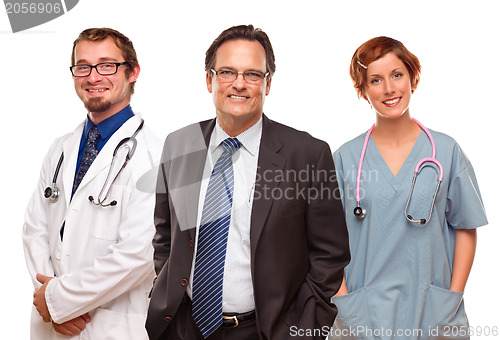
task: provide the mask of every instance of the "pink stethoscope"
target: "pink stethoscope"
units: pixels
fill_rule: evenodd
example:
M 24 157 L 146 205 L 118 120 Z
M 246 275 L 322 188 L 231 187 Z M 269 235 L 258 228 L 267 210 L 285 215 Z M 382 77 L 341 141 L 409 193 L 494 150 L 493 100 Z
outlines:
M 416 166 L 413 178 L 409 197 L 405 207 L 404 213 L 407 220 L 420 225 L 425 225 L 430 221 L 436 198 L 439 188 L 443 178 L 443 168 L 439 161 L 435 158 L 436 154 L 436 149 L 433 137 L 425 126 L 423 126 L 420 122 L 413 118 L 413 119 L 422 129 L 427 134 L 432 146 L 432 157 L 420 160 Z M 431 208 L 427 219 L 414 220 L 411 215 L 407 214 L 407 210 L 412 196 L 416 179 L 422 168 L 422 164 L 427 163 L 428 161 L 437 165 L 439 169 L 439 176 L 437 185 L 432 202 Z M 364 219 L 367 213 L 366 209 L 362 208 L 360 205 L 360 187 L 362 166 L 369 138 L 375 126 L 374 124 L 367 133 L 364 143 L 359 162 L 357 174 L 356 193 L 356 199 L 357 205 L 354 209 L 353 214 L 359 219 Z

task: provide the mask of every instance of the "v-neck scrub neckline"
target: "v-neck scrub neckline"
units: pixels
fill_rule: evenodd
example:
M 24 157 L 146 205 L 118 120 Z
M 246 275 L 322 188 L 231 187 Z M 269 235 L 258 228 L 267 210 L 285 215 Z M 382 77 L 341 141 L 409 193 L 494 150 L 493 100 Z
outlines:
M 422 145 L 420 144 L 423 142 L 422 139 L 428 139 L 428 138 L 424 131 L 421 131 L 417 137 L 408 155 L 399 169 L 397 174 L 395 177 L 389 166 L 379 150 L 372 136 L 371 135 L 369 139 L 368 146 L 372 145 L 373 149 L 372 154 L 374 157 L 379 158 L 378 162 L 385 164 L 385 168 L 381 167 L 383 169 L 379 169 L 389 178 L 387 179 L 393 179 L 391 178 L 397 179 L 400 174 L 404 170 L 409 167 L 411 168 L 413 163 L 417 162 L 415 154 Z

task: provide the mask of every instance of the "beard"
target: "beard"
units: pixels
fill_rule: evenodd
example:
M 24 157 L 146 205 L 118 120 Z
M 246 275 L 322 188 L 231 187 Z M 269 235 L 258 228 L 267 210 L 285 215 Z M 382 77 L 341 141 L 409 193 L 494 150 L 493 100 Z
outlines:
M 107 101 L 102 98 L 90 98 L 87 102 L 83 103 L 88 111 L 92 113 L 101 113 L 107 111 L 112 105 L 110 101 Z

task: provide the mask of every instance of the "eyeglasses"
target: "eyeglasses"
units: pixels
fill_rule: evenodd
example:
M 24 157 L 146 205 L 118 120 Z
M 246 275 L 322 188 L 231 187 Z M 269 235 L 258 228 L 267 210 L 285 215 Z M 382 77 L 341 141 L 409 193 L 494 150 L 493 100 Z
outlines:
M 124 65 L 129 65 L 129 62 L 105 62 L 103 63 L 99 63 L 95 65 L 81 64 L 70 66 L 70 71 L 74 77 L 85 77 L 90 75 L 93 67 L 94 67 L 99 75 L 112 75 L 117 73 L 118 67 Z
M 220 82 L 233 83 L 241 73 L 245 82 L 249 84 L 258 84 L 262 82 L 264 78 L 265 78 L 269 75 L 269 71 L 265 74 L 261 72 L 257 71 L 236 72 L 232 70 L 227 69 L 223 69 L 216 71 L 213 69 L 210 70 L 218 76 Z

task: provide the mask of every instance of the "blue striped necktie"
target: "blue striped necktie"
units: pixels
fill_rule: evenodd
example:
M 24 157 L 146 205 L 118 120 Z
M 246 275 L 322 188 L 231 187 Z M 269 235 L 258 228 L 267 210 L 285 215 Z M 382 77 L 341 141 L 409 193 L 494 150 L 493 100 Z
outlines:
M 71 198 L 73 196 L 86 173 L 90 167 L 96 157 L 98 153 L 97 146 L 97 142 L 100 136 L 100 134 L 96 125 L 93 125 L 88 134 L 87 144 L 86 145 L 80 166 L 77 174 L 74 180 Z
M 231 216 L 231 210 L 233 198 L 234 177 L 231 157 L 235 151 L 242 146 L 237 138 L 227 138 L 221 144 L 224 150 L 215 165 L 210 178 L 205 199 L 198 236 L 198 241 L 193 280 L 192 303 L 193 317 L 204 338 L 213 333 L 222 323 L 222 296 L 223 278 L 227 241 Z

